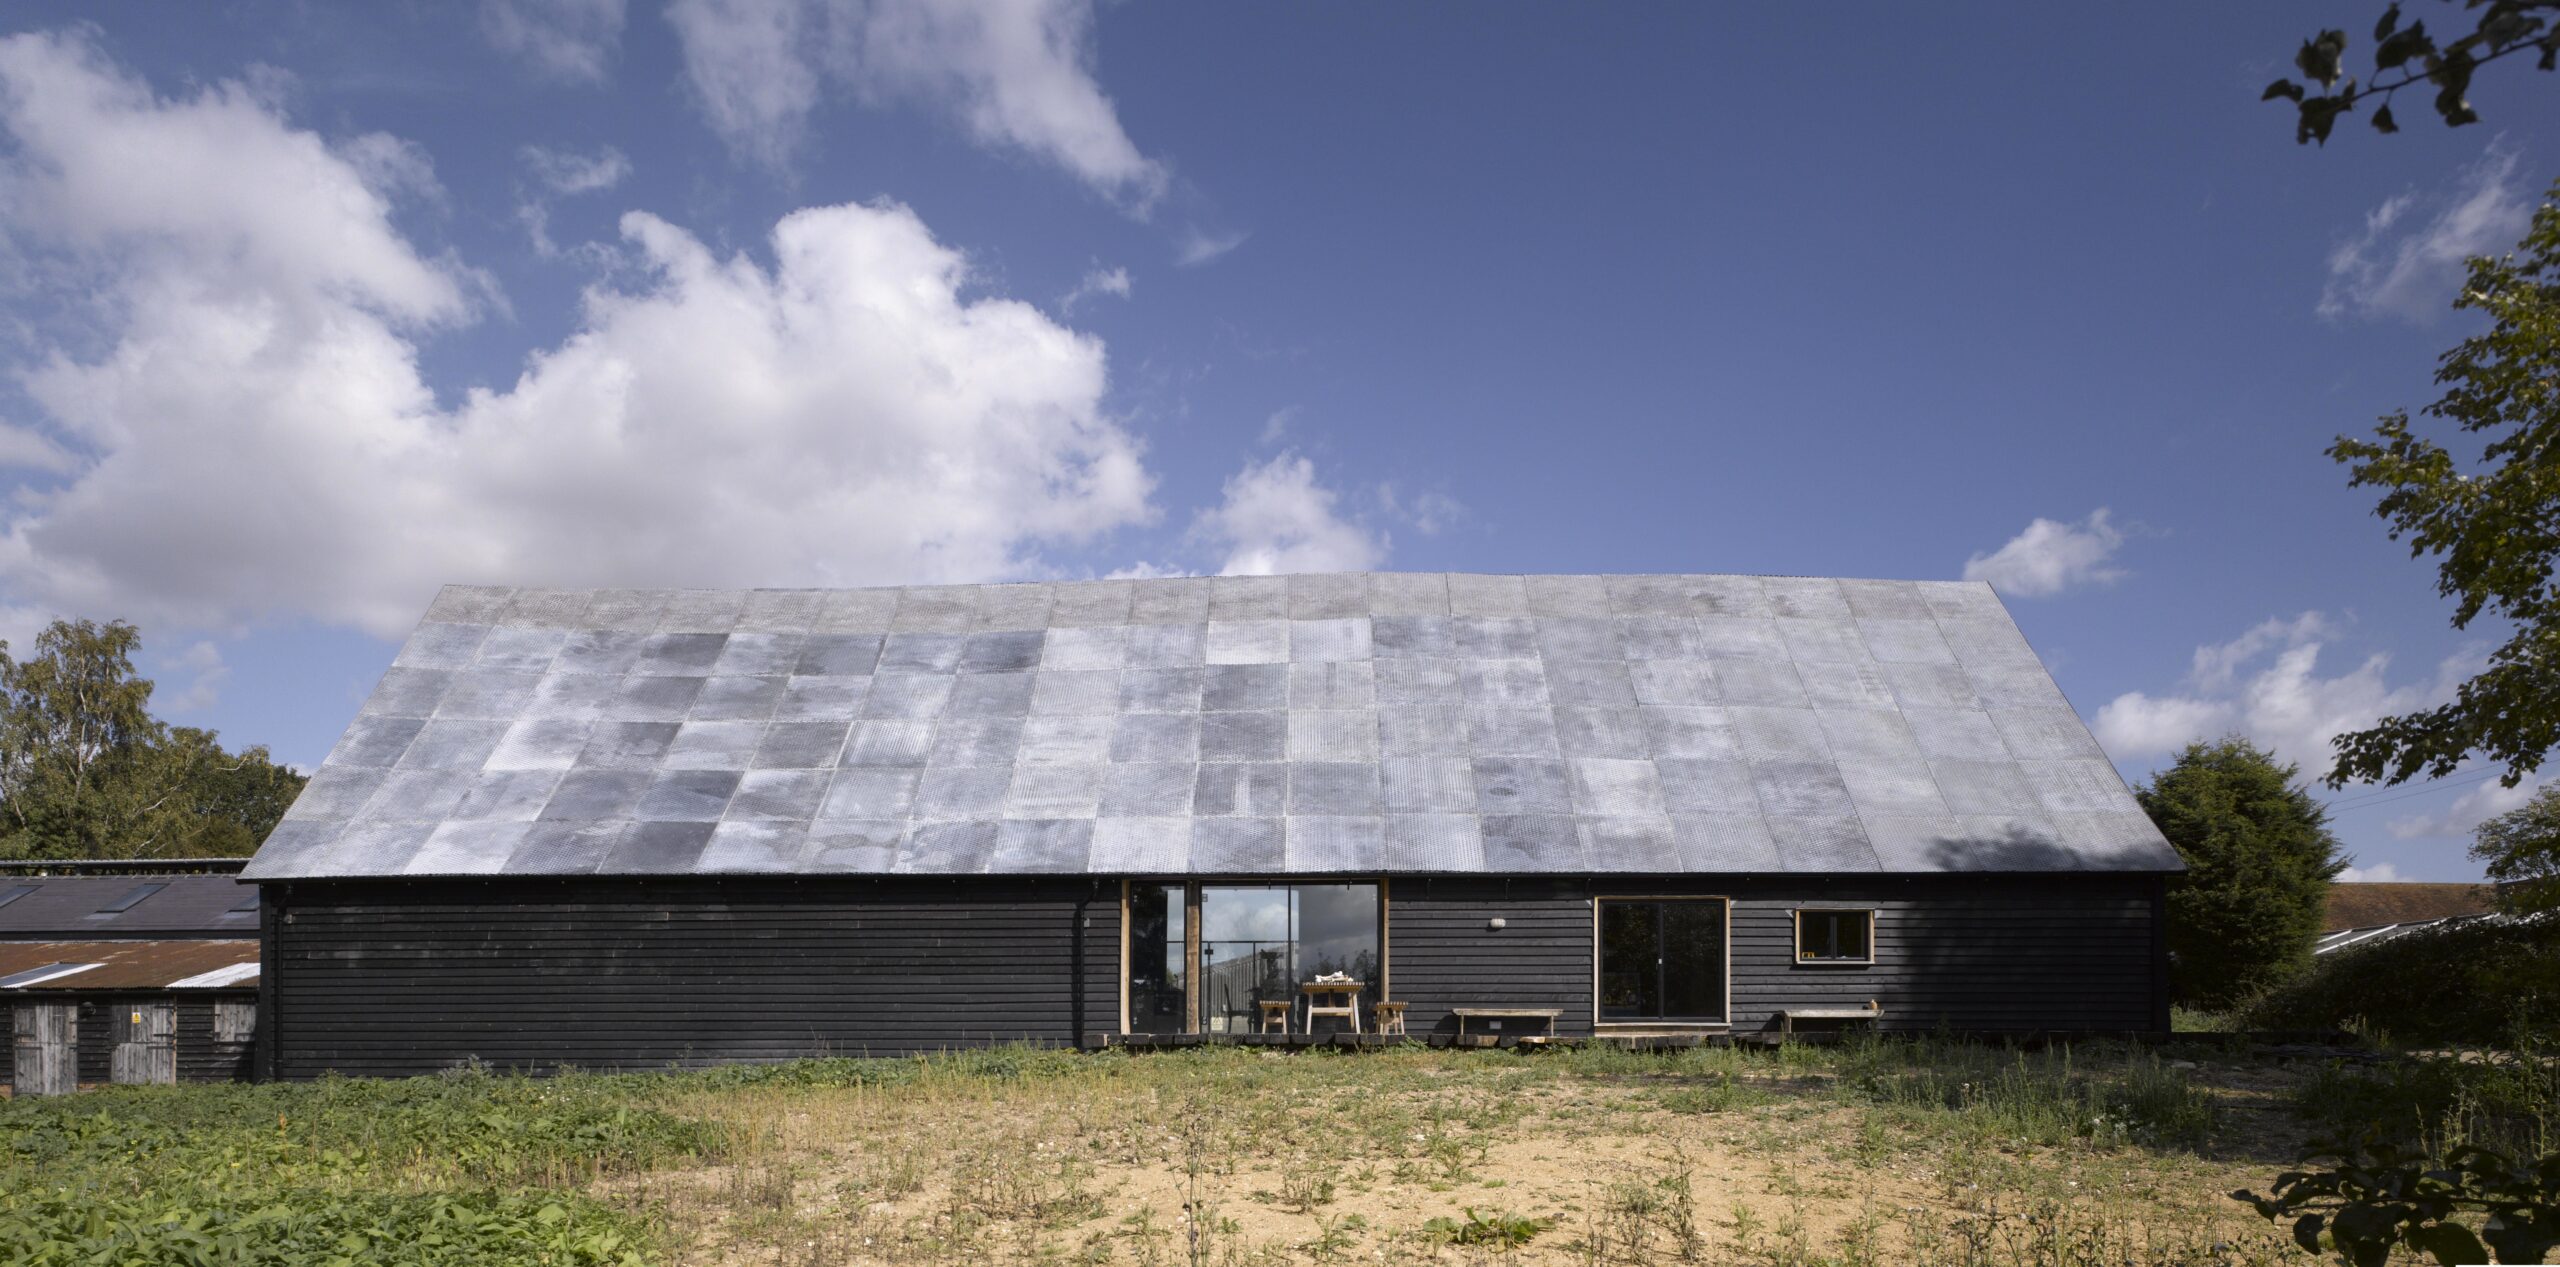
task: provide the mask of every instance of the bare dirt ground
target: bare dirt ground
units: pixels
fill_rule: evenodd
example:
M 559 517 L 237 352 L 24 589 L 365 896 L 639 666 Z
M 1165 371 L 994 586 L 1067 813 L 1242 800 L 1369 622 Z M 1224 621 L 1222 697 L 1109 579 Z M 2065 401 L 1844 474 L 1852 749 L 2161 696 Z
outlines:
M 734 1089 L 697 1096 L 682 1111 L 722 1121 L 742 1143 L 721 1164 L 617 1180 L 605 1195 L 663 1217 L 686 1264 L 1499 1262 L 1506 1263 L 2263 1263 L 2308 1261 L 2226 1192 L 2263 1185 L 2300 1144 L 2280 1098 L 2292 1084 L 2284 1069 L 2240 1064 L 2176 1068 L 2130 1053 L 2123 1066 L 2049 1059 L 1908 1076 L 1820 1069 L 1821 1058 L 1698 1052 L 1685 1057 L 1412 1052 L 1351 1056 L 1234 1052 L 1099 1058 L 1069 1076 L 922 1080 L 888 1087 Z

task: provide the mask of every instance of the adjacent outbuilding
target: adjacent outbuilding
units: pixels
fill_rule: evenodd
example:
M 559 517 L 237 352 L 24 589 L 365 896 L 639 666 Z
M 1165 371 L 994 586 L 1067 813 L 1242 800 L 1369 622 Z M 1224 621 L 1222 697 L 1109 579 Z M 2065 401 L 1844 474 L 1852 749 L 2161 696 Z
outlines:
M 4 1073 L 12 1094 L 62 1094 L 86 1085 L 238 1080 L 249 1076 L 257 1019 L 259 890 L 237 882 L 234 861 L 203 863 L 215 873 L 154 873 L 131 866 L 88 866 L 99 874 L 0 874 L 0 997 L 10 1010 L 12 1034 Z
M 2162 883 L 2181 866 L 1987 585 L 1781 577 L 1344 574 L 814 591 L 444 590 L 246 876 L 264 888 L 263 1069 L 272 1076 L 419 1073 L 471 1060 L 508 1068 L 631 1068 L 1030 1042 L 1400 1028 L 1412 1035 L 1756 1035 L 1857 1022 L 1904 1030 L 2097 1033 L 2166 1029 Z

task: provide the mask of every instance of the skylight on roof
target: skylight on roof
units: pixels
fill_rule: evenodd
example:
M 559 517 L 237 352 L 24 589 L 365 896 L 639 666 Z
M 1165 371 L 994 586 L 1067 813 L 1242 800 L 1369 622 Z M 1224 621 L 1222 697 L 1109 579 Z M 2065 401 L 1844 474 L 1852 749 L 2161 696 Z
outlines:
M 73 975 L 100 966 L 94 963 L 67 963 L 57 962 L 44 965 L 0 978 L 0 989 L 22 988 Z
M 128 911 L 167 887 L 167 883 L 146 883 L 137 886 L 114 901 L 100 908 L 95 914 L 110 915 Z
M 4 907 L 17 900 L 37 891 L 40 886 L 33 884 L 19 884 L 0 891 L 0 907 Z
M 245 914 L 258 912 L 260 908 L 260 891 L 252 887 L 245 897 L 226 911 L 226 914 Z

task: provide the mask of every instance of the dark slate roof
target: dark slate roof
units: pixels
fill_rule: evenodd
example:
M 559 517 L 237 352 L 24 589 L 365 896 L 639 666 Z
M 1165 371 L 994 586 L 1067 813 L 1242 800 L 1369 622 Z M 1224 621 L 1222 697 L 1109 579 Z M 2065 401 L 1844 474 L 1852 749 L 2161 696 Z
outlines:
M 256 934 L 260 920 L 253 904 L 246 912 L 232 909 L 253 902 L 257 890 L 227 874 L 40 876 L 0 875 L 0 931 L 0 941 L 39 938 L 99 939 L 184 936 L 237 937 Z M 147 886 L 162 886 L 120 911 L 107 908 L 122 906 Z
M 1734 576 L 1529 576 L 1345 574 L 808 591 L 643 591 L 446 588 L 246 876 L 257 879 L 407 875 L 805 873 L 959 874 L 1568 873 L 2178 870 L 2178 863 L 1987 585 Z

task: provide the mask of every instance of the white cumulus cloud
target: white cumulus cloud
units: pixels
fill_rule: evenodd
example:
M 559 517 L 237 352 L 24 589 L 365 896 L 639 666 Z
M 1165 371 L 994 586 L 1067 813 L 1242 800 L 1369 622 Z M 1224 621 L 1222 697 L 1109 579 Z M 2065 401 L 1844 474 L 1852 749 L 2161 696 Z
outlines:
M 351 159 L 233 83 L 165 100 L 74 36 L 0 39 L 0 129 L 10 139 L 0 223 L 12 249 L 74 261 L 91 284 L 53 298 L 108 330 L 98 348 L 51 349 L 17 373 L 73 468 L 10 503 L 0 537 L 0 575 L 12 602 L 207 629 L 299 615 L 396 634 L 441 582 L 741 585 L 963 581 L 1041 571 L 1040 551 L 1147 519 L 1151 483 L 1136 442 L 1104 408 L 1105 350 L 1026 304 L 971 288 L 968 260 L 895 203 L 808 208 L 783 218 L 770 234 L 770 265 L 714 251 L 673 223 L 636 211 L 621 219 L 632 268 L 586 295 L 580 327 L 560 345 L 533 352 L 516 382 L 443 405 L 421 376 L 418 340 L 472 319 L 485 283 L 395 230 L 392 200 Z
M 1142 212 L 1162 196 L 1170 182 L 1166 168 L 1137 149 L 1092 73 L 1092 0 L 675 0 L 667 12 L 683 47 L 687 79 L 712 129 L 737 152 L 779 170 L 786 165 L 830 86 L 843 88 L 870 105 L 914 103 L 948 112 L 983 146 L 1015 151 L 1058 166 L 1102 194 Z
M 2326 774 L 2335 759 L 2330 740 L 2341 733 L 2366 727 L 2381 717 L 2431 705 L 2448 697 L 2470 666 L 2466 659 L 2447 660 L 2430 681 L 2391 683 L 2388 655 L 2372 654 L 2343 673 L 2323 676 L 2319 656 L 2338 631 L 2328 618 L 2313 611 L 2292 619 L 2269 619 L 2228 642 L 2198 647 L 2186 678 L 2174 692 L 2158 695 L 2130 691 L 2099 708 L 2092 729 L 2112 757 L 2128 761 L 2167 755 L 2187 743 L 2236 732 L 2245 735 L 2315 779 Z
M 2394 883 L 2403 882 L 2404 878 L 2392 863 L 2385 862 L 2368 867 L 2351 865 L 2347 867 L 2336 877 L 2336 881 L 2342 883 Z
M 606 78 L 626 20 L 625 0 L 482 0 L 480 23 L 483 36 L 499 51 L 515 58 L 545 77 L 572 82 L 601 83 Z
M 2512 147 L 2494 142 L 2484 157 L 2463 174 L 2459 190 L 2437 197 L 2410 192 L 2393 197 L 2368 214 L 2360 232 L 2340 243 L 2328 261 L 2329 275 L 2316 310 L 2326 319 L 2394 317 L 2413 322 L 2430 322 L 2449 310 L 2469 257 L 2500 254 L 2514 247 L 2531 214 L 2531 192 L 2519 175 L 2519 152 Z
M 2047 596 L 2080 586 L 2111 583 L 2125 574 L 2109 562 L 2124 542 L 2124 534 L 2110 522 L 2110 511 L 2100 507 L 2077 525 L 2039 517 L 1994 552 L 1969 556 L 1962 574 L 1964 580 L 1989 582 L 2004 594 L 2020 597 Z
M 1222 555 L 1219 572 L 1230 576 L 1370 570 L 1385 559 L 1389 542 L 1341 510 L 1341 495 L 1319 482 L 1313 462 L 1291 451 L 1258 463 L 1250 463 L 1225 483 L 1221 504 L 1200 513 L 1192 527 L 1192 534 Z

